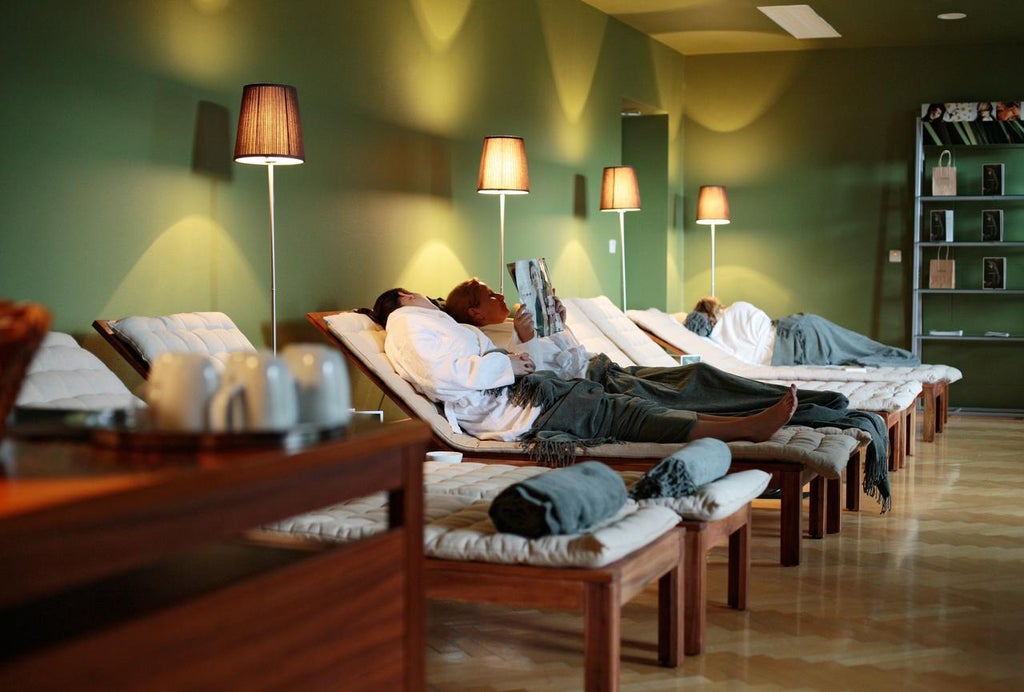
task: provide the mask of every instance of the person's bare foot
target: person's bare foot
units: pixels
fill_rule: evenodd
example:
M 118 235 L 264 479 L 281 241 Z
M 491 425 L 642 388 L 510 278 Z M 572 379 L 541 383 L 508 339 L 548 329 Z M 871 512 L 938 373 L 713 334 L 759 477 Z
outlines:
M 747 431 L 749 440 L 756 442 L 766 441 L 791 419 L 796 410 L 798 404 L 796 384 L 791 384 L 787 392 L 775 404 L 761 412 L 745 419 L 751 425 Z
M 760 442 L 770 439 L 772 435 L 790 420 L 798 405 L 796 385 L 791 385 L 789 389 L 775 404 L 753 415 L 733 417 L 705 415 L 698 414 L 698 420 L 691 430 L 687 441 L 702 438 L 714 438 L 728 442 L 742 440 Z

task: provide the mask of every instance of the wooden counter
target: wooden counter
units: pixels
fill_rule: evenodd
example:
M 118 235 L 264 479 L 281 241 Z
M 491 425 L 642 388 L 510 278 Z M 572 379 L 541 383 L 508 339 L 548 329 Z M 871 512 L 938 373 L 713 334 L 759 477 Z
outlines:
M 424 424 L 413 422 L 383 426 L 294 450 L 277 448 L 231 452 L 133 453 L 100 449 L 83 442 L 4 442 L 0 460 L 0 619 L 8 643 L 0 654 L 0 689 L 409 689 L 423 689 L 422 462 L 430 431 Z M 378 491 L 389 492 L 390 531 L 366 540 L 337 546 L 301 541 L 283 547 L 244 540 L 245 532 L 268 522 Z

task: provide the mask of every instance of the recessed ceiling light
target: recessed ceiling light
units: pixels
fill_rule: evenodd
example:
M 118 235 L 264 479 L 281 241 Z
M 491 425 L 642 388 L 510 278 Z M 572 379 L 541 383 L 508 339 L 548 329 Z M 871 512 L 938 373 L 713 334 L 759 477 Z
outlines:
M 964 18 L 968 15 L 962 12 L 948 12 L 937 15 L 937 18 L 941 20 L 959 20 Z
M 793 36 L 798 39 L 832 38 L 841 36 L 831 25 L 822 18 L 808 5 L 796 5 L 760 6 L 757 8 Z

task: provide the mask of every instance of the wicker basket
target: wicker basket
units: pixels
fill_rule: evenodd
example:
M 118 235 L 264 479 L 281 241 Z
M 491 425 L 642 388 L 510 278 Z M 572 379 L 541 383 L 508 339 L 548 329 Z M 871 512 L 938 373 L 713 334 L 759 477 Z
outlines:
M 21 384 L 32 358 L 46 334 L 51 322 L 50 313 L 41 305 L 30 303 L 14 303 L 0 300 L 0 437 L 2 437 L 9 412 L 17 398 Z

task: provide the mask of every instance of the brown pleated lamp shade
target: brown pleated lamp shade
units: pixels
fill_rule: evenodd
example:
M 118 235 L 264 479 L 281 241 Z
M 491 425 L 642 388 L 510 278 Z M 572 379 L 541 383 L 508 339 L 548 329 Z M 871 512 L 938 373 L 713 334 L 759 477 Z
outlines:
M 524 140 L 520 137 L 494 136 L 484 138 L 478 180 L 478 192 L 484 194 L 527 194 L 529 190 L 529 177 Z
M 721 225 L 730 223 L 730 213 L 725 186 L 706 185 L 699 188 L 696 223 L 703 225 Z
M 279 84 L 250 84 L 244 86 L 240 110 L 234 158 L 238 163 L 268 165 L 294 165 L 304 163 L 304 147 L 296 87 Z
M 600 211 L 636 211 L 641 209 L 641 205 L 635 169 L 631 166 L 604 167 L 600 207 Z

